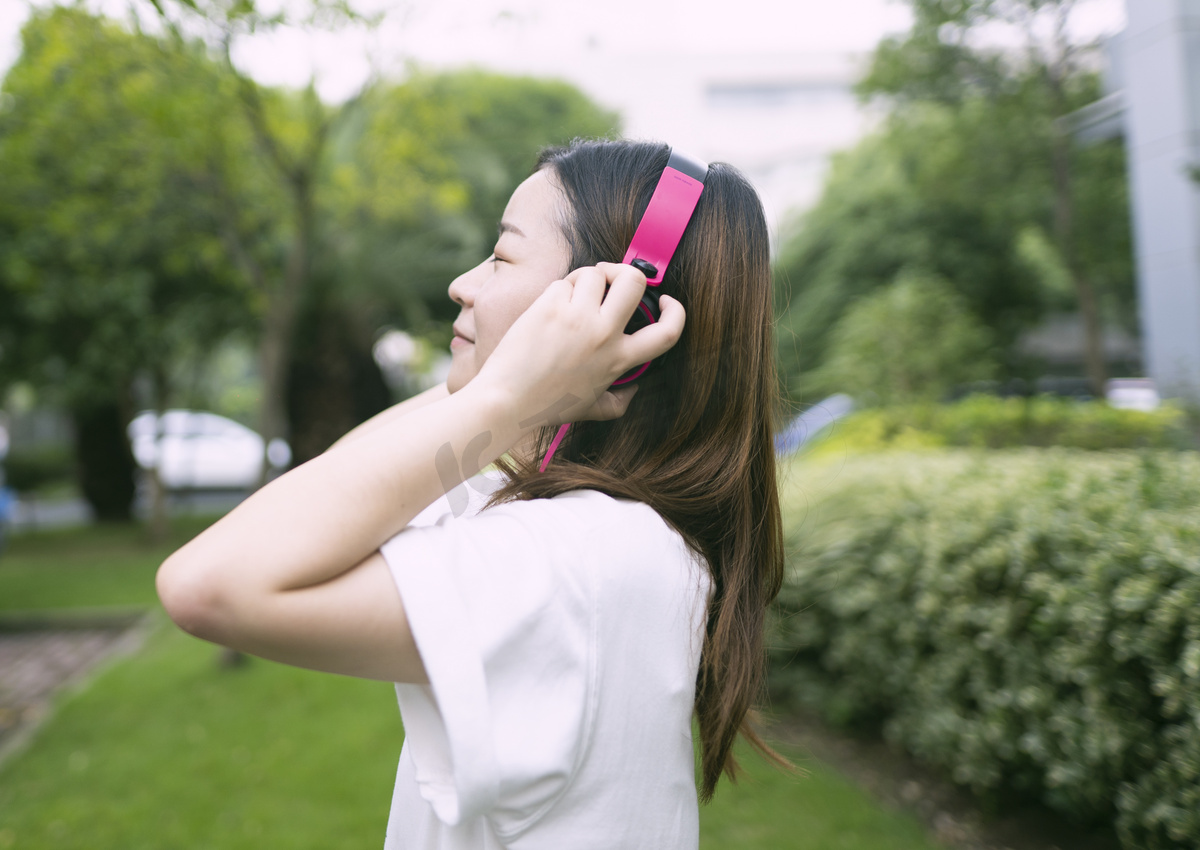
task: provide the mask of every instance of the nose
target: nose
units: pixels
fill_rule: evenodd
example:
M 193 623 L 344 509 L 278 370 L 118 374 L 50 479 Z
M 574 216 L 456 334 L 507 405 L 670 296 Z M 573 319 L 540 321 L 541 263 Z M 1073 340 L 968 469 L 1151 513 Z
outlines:
M 448 288 L 449 298 L 464 308 L 472 306 L 478 290 L 487 277 L 490 265 L 490 258 L 460 275 L 452 281 Z

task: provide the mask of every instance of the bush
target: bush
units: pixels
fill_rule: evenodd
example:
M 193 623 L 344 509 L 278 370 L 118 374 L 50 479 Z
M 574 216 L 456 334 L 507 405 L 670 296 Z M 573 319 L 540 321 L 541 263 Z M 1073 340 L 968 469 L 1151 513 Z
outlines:
M 70 482 L 74 476 L 74 459 L 69 446 L 48 446 L 34 449 L 19 450 L 10 453 L 3 462 L 6 485 L 19 493 L 25 494 L 32 493 L 43 488 Z
M 912 271 L 902 272 L 893 283 L 853 304 L 832 330 L 830 347 L 825 362 L 812 374 L 811 385 L 829 392 L 845 392 L 859 399 L 869 397 L 884 404 L 919 400 L 934 401 L 945 396 L 955 385 L 990 378 L 996 369 L 991 353 L 990 333 L 972 314 L 952 287 L 940 277 Z
M 1194 443 L 1184 411 L 1167 404 L 1152 412 L 1112 408 L 1102 401 L 1080 401 L 1049 396 L 1003 398 L 974 394 L 954 403 L 899 406 L 861 410 L 832 428 L 827 438 L 813 446 L 813 453 L 874 451 L 888 448 L 955 447 L 1003 448 L 1025 446 L 1059 446 L 1094 450 L 1128 448 L 1188 448 Z
M 1114 820 L 1125 847 L 1180 848 L 1200 845 L 1200 455 L 1190 452 L 1108 453 L 1030 449 L 983 454 L 962 452 L 868 455 L 839 463 L 824 495 L 802 520 L 796 490 L 791 493 L 788 528 L 791 563 L 777 611 L 771 680 L 778 699 L 793 699 L 818 710 L 831 722 L 875 729 L 993 803 L 1032 797 L 1083 822 Z M 821 464 L 796 464 L 808 482 L 818 478 Z

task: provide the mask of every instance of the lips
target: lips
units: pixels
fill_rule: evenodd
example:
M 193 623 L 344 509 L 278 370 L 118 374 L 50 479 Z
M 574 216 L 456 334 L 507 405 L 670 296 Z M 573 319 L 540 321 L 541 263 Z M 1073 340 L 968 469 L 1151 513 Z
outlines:
M 464 339 L 465 341 L 473 343 L 475 341 L 467 336 L 460 330 L 454 325 L 453 329 L 455 336 Z

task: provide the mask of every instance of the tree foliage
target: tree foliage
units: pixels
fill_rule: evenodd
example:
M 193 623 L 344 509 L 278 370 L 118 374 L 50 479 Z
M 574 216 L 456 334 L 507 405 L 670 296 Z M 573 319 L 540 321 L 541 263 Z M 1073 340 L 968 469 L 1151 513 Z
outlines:
M 232 210 L 241 218 L 263 202 L 246 191 L 258 188 L 227 168 L 246 145 L 223 117 L 220 93 L 227 83 L 197 48 L 153 40 L 74 9 L 58 8 L 35 14 L 23 31 L 23 53 L 4 81 L 5 112 L 0 117 L 0 160 L 6 177 L 0 186 L 0 217 L 9 233 L 0 249 L 0 286 L 12 301 L 3 355 L 8 370 L 40 385 L 76 418 L 83 482 L 115 478 L 125 481 L 84 488 L 100 517 L 127 518 L 132 491 L 132 460 L 121 446 L 124 425 L 132 416 L 131 382 L 138 373 L 159 371 L 182 347 L 210 340 L 246 323 L 246 285 L 221 240 Z M 127 461 L 100 474 L 92 468 L 124 455 Z M 92 438 L 108 431 L 118 436 L 116 446 Z
M 902 268 L 921 268 L 948 281 L 997 341 L 1002 376 L 1029 375 L 1039 365 L 1022 361 L 1014 348 L 1019 335 L 1049 313 L 1094 308 L 1090 329 L 1097 333 L 1102 320 L 1137 332 L 1123 144 L 1113 141 L 1082 149 L 1070 143 L 1057 119 L 1101 96 L 1100 77 L 1086 61 L 1087 48 L 1040 36 L 1045 23 L 1069 11 L 1069 1 L 910 0 L 916 24 L 908 34 L 882 42 L 858 90 L 863 98 L 886 104 L 889 113 L 878 131 L 835 159 L 822 197 L 781 250 L 776 269 L 782 367 L 791 394 L 802 397 L 816 389 L 806 374 L 826 359 L 831 328 L 854 300 L 891 282 Z M 977 37 L 980 27 L 1005 23 L 1027 30 L 1023 50 L 1003 52 L 982 47 Z
M 387 400 L 370 355 L 375 329 L 389 325 L 432 338 L 439 347 L 449 344 L 449 325 L 460 309 L 447 297 L 448 282 L 489 254 L 504 207 L 515 186 L 531 172 L 539 148 L 576 137 L 614 133 L 619 120 L 564 83 L 469 70 L 435 74 L 416 71 L 399 84 L 378 83 L 365 91 L 331 140 L 316 198 L 319 214 L 313 277 L 299 308 L 297 339 L 304 343 L 293 345 L 288 380 L 290 431 L 298 461 L 314 455 Z
M 133 415 L 132 386 L 148 378 L 160 406 L 179 394 L 169 379 L 182 361 L 204 361 L 224 335 L 236 331 L 258 342 L 266 436 L 290 432 L 314 452 L 389 401 L 370 352 L 377 329 L 389 324 L 444 338 L 456 309 L 445 294 L 450 278 L 484 257 L 501 211 L 514 186 L 528 174 L 539 146 L 613 131 L 618 120 L 566 84 L 473 72 L 412 75 L 400 84 L 376 81 L 346 105 L 325 105 L 311 87 L 298 91 L 262 88 L 228 62 L 229 40 L 279 22 L 253 5 L 177 1 L 162 4 L 167 34 L 154 37 L 71 7 L 35 13 L 23 32 L 23 50 L 0 95 L 0 382 L 19 378 L 42 387 L 44 398 L 70 408 L 81 430 L 115 440 L 80 443 L 83 479 L 131 481 L 132 467 L 122 429 Z M 115 487 L 103 512 L 107 516 L 128 516 L 132 483 Z M 104 458 L 125 457 L 122 469 L 99 472 Z M 344 17 L 337 2 L 310 5 Z
M 489 254 L 502 212 L 512 191 L 531 172 L 541 147 L 564 143 L 577 136 L 606 136 L 619 131 L 619 117 L 596 106 L 574 87 L 558 81 L 504 76 L 475 69 L 435 74 L 417 71 L 399 85 L 380 84 L 364 94 L 357 117 L 336 144 L 330 171 L 328 232 L 335 238 L 327 257 L 349 273 L 345 293 L 354 299 L 377 299 L 396 324 L 440 334 L 459 311 L 445 293 L 451 279 Z
M 14 306 L 24 315 L 26 332 L 13 353 L 43 384 L 52 384 L 68 403 L 99 395 L 106 398 L 143 364 L 169 356 L 169 348 L 182 340 L 228 327 L 246 301 L 243 283 L 220 241 L 222 208 L 206 189 L 216 182 L 227 184 L 218 100 L 211 93 L 223 83 L 201 55 L 174 49 L 69 8 L 35 15 L 25 29 L 22 57 L 4 81 L 9 107 L 0 119 L 0 156 L 5 172 L 0 201 L 13 232 L 4 247 L 3 277 L 18 298 Z
M 859 300 L 844 313 L 833 330 L 827 359 L 816 375 L 828 391 L 844 390 L 858 399 L 883 404 L 942 400 L 955 385 L 993 377 L 989 335 L 953 290 L 941 279 L 918 273 L 902 272 L 895 282 Z

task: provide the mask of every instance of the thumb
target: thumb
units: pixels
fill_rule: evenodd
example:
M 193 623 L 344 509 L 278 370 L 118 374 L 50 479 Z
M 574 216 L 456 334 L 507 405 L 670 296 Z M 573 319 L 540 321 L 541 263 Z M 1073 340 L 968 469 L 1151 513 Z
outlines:
M 592 411 L 594 418 L 600 420 L 610 420 L 618 418 L 624 415 L 638 389 L 637 384 L 610 388 L 605 392 Z
M 613 391 L 617 398 L 619 411 L 618 416 L 623 415 L 627 410 L 634 396 L 640 387 L 636 383 L 620 387 Z

